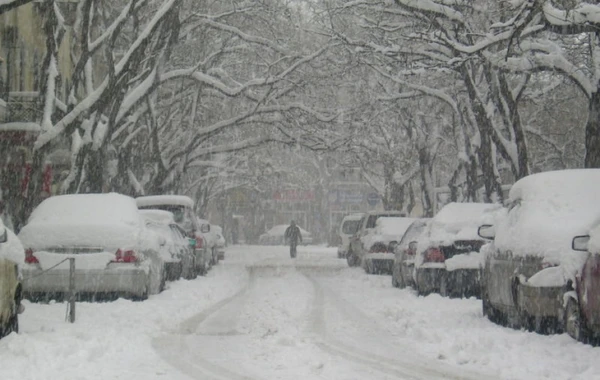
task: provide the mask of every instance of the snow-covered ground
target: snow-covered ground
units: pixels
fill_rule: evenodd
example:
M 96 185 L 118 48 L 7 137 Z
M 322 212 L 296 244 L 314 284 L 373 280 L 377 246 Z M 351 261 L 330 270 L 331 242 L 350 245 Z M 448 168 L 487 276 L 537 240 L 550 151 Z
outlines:
M 75 324 L 66 323 L 66 304 L 27 304 L 20 320 L 21 332 L 0 340 L 0 380 L 43 379 L 351 379 L 600 379 L 600 349 L 577 343 L 566 335 L 546 336 L 499 327 L 482 318 L 480 301 L 448 299 L 435 295 L 419 297 L 410 289 L 400 290 L 392 288 L 389 276 L 366 275 L 360 268 L 348 268 L 344 261 L 336 258 L 336 248 L 300 247 L 298 259 L 291 261 L 286 247 L 232 246 L 227 249 L 226 258 L 206 276 L 195 280 L 170 283 L 165 291 L 142 302 L 77 303 Z

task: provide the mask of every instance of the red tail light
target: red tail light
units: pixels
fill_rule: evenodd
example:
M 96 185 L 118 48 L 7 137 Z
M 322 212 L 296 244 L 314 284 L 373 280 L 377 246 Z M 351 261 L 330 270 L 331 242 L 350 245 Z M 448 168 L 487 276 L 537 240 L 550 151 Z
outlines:
M 137 256 L 135 251 L 131 250 L 124 250 L 118 249 L 115 255 L 115 260 L 112 261 L 114 262 L 127 263 L 134 263 L 139 261 L 139 259 Z
M 445 261 L 445 257 L 443 253 L 439 248 L 433 247 L 432 248 L 428 248 L 425 254 L 425 262 L 443 262 Z
M 32 264 L 36 264 L 40 262 L 34 254 L 33 250 L 30 248 L 29 248 L 25 250 L 25 263 Z

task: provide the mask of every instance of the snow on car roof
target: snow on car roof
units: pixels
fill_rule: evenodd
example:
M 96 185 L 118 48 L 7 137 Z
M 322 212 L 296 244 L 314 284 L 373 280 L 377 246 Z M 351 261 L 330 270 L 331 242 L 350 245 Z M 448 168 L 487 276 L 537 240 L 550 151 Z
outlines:
M 451 202 L 445 205 L 432 219 L 429 229 L 429 240 L 441 243 L 442 242 L 460 239 L 468 240 L 481 238 L 477 234 L 478 227 L 483 224 L 487 215 L 491 216 L 493 212 L 500 209 L 501 205 L 497 204 L 468 202 L 464 203 Z
M 163 224 L 175 224 L 173 213 L 169 211 L 163 210 L 149 209 L 144 210 L 140 210 L 140 212 L 145 219 L 151 221 Z
M 416 219 L 414 218 L 403 217 L 397 216 L 399 217 L 380 217 L 376 222 L 376 227 L 370 230 L 362 239 L 365 246 L 370 247 L 377 242 L 382 242 L 388 245 L 391 241 L 395 241 L 399 242 L 402 238 L 405 232 Z
M 558 263 L 569 261 L 564 255 L 572 256 L 571 242 L 574 236 L 587 234 L 592 227 L 600 222 L 600 169 L 575 169 L 539 173 L 528 176 L 516 182 L 509 193 L 509 207 L 516 208 L 510 212 L 510 218 L 500 217 L 496 227 L 495 246 L 503 250 L 510 250 L 516 255 L 536 254 L 544 256 L 547 261 Z
M 194 201 L 190 197 L 181 195 L 157 195 L 153 196 L 147 196 L 137 197 L 135 200 L 138 207 L 143 207 L 161 205 L 177 205 L 184 206 L 192 208 L 194 207 Z
M 114 193 L 107 193 L 105 194 L 83 194 L 63 195 L 53 196 L 44 200 L 32 213 L 27 224 L 32 225 L 44 224 L 65 225 L 73 224 L 80 225 L 113 225 L 117 224 L 126 225 L 139 225 L 141 220 L 139 212 L 133 198 L 125 195 Z

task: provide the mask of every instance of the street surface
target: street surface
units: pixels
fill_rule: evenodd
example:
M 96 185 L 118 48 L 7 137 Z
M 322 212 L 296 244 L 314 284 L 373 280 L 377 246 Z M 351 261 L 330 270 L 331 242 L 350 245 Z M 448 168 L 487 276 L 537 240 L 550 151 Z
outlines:
M 337 259 L 335 248 L 299 247 L 298 259 L 291 260 L 286 247 L 233 246 L 228 248 L 225 259 L 204 278 L 170 283 L 165 291 L 142 302 L 119 300 L 113 303 L 78 303 L 76 324 L 65 323 L 66 304 L 26 304 L 27 309 L 21 319 L 21 333 L 0 340 L 0 379 L 213 379 L 217 380 L 306 379 L 600 379 L 600 349 L 577 343 L 565 335 L 545 336 L 496 326 L 482 317 L 480 301 L 475 299 L 448 299 L 435 295 L 420 298 L 410 289 L 399 290 L 392 287 L 389 276 L 366 275 L 360 268 L 348 268 L 344 260 Z

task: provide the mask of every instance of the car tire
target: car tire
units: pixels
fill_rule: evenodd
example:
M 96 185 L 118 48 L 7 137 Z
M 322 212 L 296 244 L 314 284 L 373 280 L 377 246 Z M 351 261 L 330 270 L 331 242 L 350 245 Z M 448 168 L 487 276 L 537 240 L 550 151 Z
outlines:
M 582 319 L 580 311 L 578 302 L 573 298 L 569 298 L 565 309 L 564 322 L 564 328 L 568 335 L 574 339 L 580 342 L 586 342 L 588 338 L 584 326 L 584 322 Z
M 360 261 L 360 260 L 357 256 L 352 253 L 354 252 L 349 251 L 346 255 L 346 259 L 349 266 L 351 267 L 355 267 L 359 265 Z

